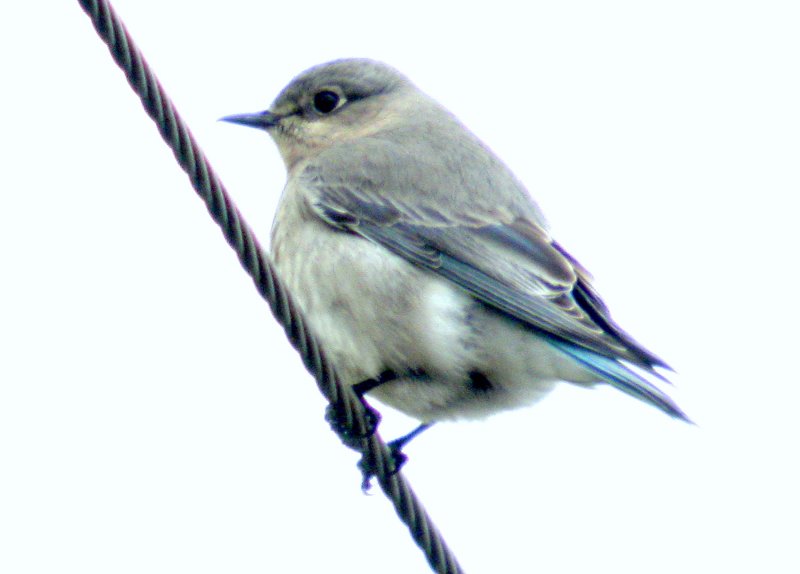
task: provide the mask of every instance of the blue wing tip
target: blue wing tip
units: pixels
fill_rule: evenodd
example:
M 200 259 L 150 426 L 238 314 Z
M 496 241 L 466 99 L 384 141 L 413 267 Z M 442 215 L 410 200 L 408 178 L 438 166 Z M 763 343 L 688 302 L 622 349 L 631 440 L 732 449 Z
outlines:
M 683 421 L 691 425 L 698 426 L 687 414 L 670 399 L 665 402 L 664 406 L 659 405 L 655 405 L 672 417 L 679 420 Z

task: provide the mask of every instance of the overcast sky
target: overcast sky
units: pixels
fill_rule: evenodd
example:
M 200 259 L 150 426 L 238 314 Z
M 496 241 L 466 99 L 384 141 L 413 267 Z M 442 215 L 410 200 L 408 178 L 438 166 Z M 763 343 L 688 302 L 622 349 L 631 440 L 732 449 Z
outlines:
M 796 572 L 800 570 L 798 470 L 798 211 L 800 135 L 800 19 L 794 2 L 428 2 L 214 2 L 118 0 L 115 6 L 248 220 L 265 244 L 285 174 L 273 142 L 257 131 L 217 122 L 224 115 L 264 109 L 290 78 L 311 65 L 344 56 L 366 56 L 389 62 L 452 110 L 511 166 L 543 208 L 558 240 L 590 270 L 618 322 L 676 368 L 673 396 L 698 425 L 683 424 L 610 388 L 588 390 L 562 385 L 542 403 L 480 422 L 442 424 L 408 446 L 407 476 L 468 573 Z M 0 571 L 7 573 L 428 572 L 426 563 L 379 490 L 362 496 L 356 454 L 342 446 L 323 420 L 324 401 L 76 2 L 12 2 L 0 9 L 0 61 L 3 71 L 0 342 Z M 414 421 L 377 404 L 384 415 L 383 436 L 393 438 L 413 428 Z

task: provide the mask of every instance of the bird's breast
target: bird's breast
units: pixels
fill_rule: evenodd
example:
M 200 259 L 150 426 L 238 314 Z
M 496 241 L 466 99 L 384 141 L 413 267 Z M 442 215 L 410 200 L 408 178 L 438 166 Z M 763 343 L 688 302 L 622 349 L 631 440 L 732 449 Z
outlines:
M 452 370 L 463 353 L 469 309 L 475 303 L 467 294 L 431 273 L 418 268 L 382 247 L 354 234 L 333 228 L 315 216 L 308 206 L 286 193 L 273 224 L 271 251 L 278 272 L 329 355 L 333 356 L 344 379 L 353 384 L 388 369 L 400 371 L 422 367 L 434 371 Z

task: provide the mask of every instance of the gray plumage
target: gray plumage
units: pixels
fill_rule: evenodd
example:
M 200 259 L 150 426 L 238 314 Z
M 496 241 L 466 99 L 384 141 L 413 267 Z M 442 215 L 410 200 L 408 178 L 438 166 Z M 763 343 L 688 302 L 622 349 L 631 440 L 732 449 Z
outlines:
M 277 143 L 289 174 L 272 229 L 272 257 L 280 273 L 345 382 L 352 385 L 390 373 L 397 376 L 370 391 L 376 398 L 424 422 L 481 416 L 534 402 L 561 380 L 586 385 L 604 381 L 676 417 L 687 418 L 674 402 L 641 373 L 660 376 L 655 369 L 667 365 L 617 326 L 591 283 L 591 275 L 554 240 L 538 207 L 508 168 L 449 112 L 389 66 L 372 60 L 339 60 L 310 69 L 291 81 L 266 112 L 223 118 L 233 122 L 266 129 Z

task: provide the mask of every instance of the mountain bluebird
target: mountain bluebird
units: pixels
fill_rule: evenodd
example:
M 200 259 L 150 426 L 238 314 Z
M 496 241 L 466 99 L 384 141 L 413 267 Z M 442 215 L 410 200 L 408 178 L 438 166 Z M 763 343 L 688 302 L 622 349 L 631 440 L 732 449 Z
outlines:
M 687 417 L 667 395 L 647 379 L 667 364 L 634 340 L 613 321 L 585 268 L 552 238 L 543 215 L 522 184 L 492 151 L 445 109 L 390 66 L 366 59 L 346 59 L 319 65 L 298 75 L 279 95 L 267 111 L 226 117 L 226 121 L 264 129 L 275 141 L 289 175 L 272 228 L 271 255 L 279 273 L 344 382 L 419 420 L 422 428 L 442 419 L 475 418 L 535 402 L 561 380 L 585 386 L 605 382 L 682 420 Z

